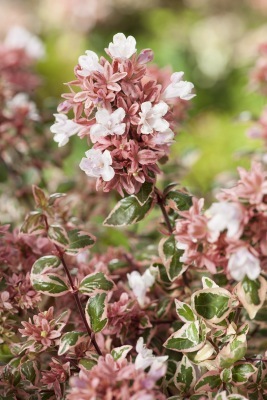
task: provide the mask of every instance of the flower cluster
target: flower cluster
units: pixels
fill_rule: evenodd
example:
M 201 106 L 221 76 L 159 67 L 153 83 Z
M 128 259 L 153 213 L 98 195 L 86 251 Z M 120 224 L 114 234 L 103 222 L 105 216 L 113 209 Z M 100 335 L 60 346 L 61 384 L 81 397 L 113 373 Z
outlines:
M 70 393 L 67 397 L 68 400 L 73 400 L 78 397 L 81 400 L 100 398 L 104 400 L 113 399 L 130 400 L 163 400 L 167 398 L 158 390 L 156 382 L 165 375 L 166 369 L 165 363 L 168 357 L 167 356 L 159 357 L 154 356 L 151 350 L 146 349 L 143 345 L 143 339 L 140 338 L 136 346 L 137 355 L 135 363 L 128 362 L 125 357 L 132 346 L 124 346 L 125 350 L 120 352 L 123 354 L 117 361 L 115 356 L 108 354 L 104 357 L 100 357 L 96 365 L 90 370 L 81 369 L 78 377 L 73 377 L 70 382 L 71 384 L 71 389 Z M 118 353 L 123 349 L 118 348 Z M 149 367 L 149 372 L 144 372 L 146 371 Z M 116 354 L 116 348 L 113 354 Z
M 39 119 L 39 115 L 35 103 L 29 99 L 29 95 L 32 91 L 40 82 L 38 77 L 31 71 L 32 67 L 38 59 L 43 58 L 45 53 L 42 42 L 36 37 L 23 28 L 15 25 L 8 33 L 4 41 L 0 46 L 0 66 L 1 78 L 1 105 L 0 130 L 2 134 L 8 129 L 13 128 L 21 131 L 25 124 L 25 120 L 31 121 L 35 121 Z
M 93 144 L 92 148 L 86 152 L 86 157 L 81 160 L 80 167 L 88 176 L 97 177 L 97 188 L 102 187 L 105 192 L 115 188 L 123 197 L 125 192 L 129 194 L 137 193 L 144 182 L 155 182 L 156 176 L 160 171 L 156 163 L 165 158 L 169 152 L 169 147 L 173 141 L 175 117 L 172 110 L 177 110 L 179 101 L 185 102 L 195 97 L 192 93 L 193 84 L 182 80 L 183 72 L 177 72 L 172 74 L 168 83 L 160 84 L 155 77 L 160 74 L 150 72 L 146 64 L 153 59 L 153 52 L 149 49 L 142 50 L 137 56 L 136 42 L 132 35 L 126 38 L 124 34 L 118 32 L 106 50 L 111 62 L 91 51 L 86 51 L 86 55 L 80 56 L 75 71 L 76 80 L 69 82 L 71 92 L 63 95 L 66 100 L 58 107 L 59 114 L 55 114 L 56 120 L 50 131 L 55 134 L 54 139 L 61 146 L 67 143 L 71 136 L 77 134 L 81 137 L 87 136 Z M 74 119 L 68 119 L 66 115 L 72 109 L 74 113 Z M 73 87 L 79 89 L 76 92 Z
M 54 311 L 53 307 L 51 307 L 47 310 L 49 311 L 41 312 L 33 317 L 33 322 L 30 318 L 28 322 L 21 322 L 24 328 L 19 330 L 19 331 L 23 337 L 27 337 L 28 343 L 28 351 L 42 351 L 50 347 L 55 345 L 55 341 L 61 336 L 61 332 L 65 325 L 64 323 L 60 323 L 54 319 Z
M 181 218 L 176 221 L 175 233 L 178 248 L 185 251 L 180 260 L 187 265 L 193 265 L 198 268 L 206 267 L 213 274 L 217 272 L 217 267 L 222 268 L 236 280 L 240 281 L 246 276 L 253 280 L 258 277 L 262 269 L 266 269 L 266 257 L 267 253 L 266 230 L 267 225 L 266 212 L 267 176 L 260 163 L 254 162 L 249 172 L 239 167 L 240 180 L 234 188 L 223 190 L 218 196 L 219 202 L 213 203 L 209 209 L 203 212 L 203 200 L 193 199 L 193 206 L 187 211 L 180 212 Z

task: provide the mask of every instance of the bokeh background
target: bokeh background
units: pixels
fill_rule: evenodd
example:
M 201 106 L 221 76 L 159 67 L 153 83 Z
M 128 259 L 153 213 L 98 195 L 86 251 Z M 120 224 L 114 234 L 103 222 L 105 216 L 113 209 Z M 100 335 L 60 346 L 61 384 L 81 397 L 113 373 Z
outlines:
M 115 0 L 0 0 L 0 34 L 2 39 L 12 25 L 21 25 L 42 38 L 46 48 L 46 57 L 37 64 L 38 72 L 42 75 L 43 83 L 37 93 L 38 102 L 48 108 L 51 113 L 55 112 L 61 93 L 65 91 L 63 83 L 73 79 L 73 70 L 78 58 L 87 48 L 102 54 L 115 33 L 120 32 L 136 37 L 138 50 L 151 47 L 155 54 L 155 62 L 162 67 L 168 65 L 175 71 L 185 70 L 185 79 L 194 82 L 197 96 L 193 100 L 187 121 L 183 126 L 172 149 L 171 162 L 164 167 L 171 180 L 179 180 L 195 194 L 209 196 L 217 186 L 228 184 L 234 174 L 237 165 L 248 166 L 249 161 L 245 154 L 261 144 L 246 137 L 246 131 L 251 124 L 250 118 L 258 117 L 264 105 L 265 99 L 257 94 L 249 84 L 249 74 L 257 56 L 258 46 L 267 39 L 267 0 Z M 79 161 L 87 148 L 86 142 L 73 137 L 68 146 L 68 150 L 64 149 L 64 173 L 72 179 L 78 171 Z

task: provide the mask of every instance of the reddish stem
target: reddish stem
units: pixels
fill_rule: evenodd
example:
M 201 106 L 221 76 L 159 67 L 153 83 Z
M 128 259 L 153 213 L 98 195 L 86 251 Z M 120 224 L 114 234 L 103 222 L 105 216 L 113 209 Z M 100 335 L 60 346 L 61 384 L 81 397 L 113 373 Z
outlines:
M 157 199 L 157 204 L 158 204 L 160 208 L 166 225 L 171 236 L 173 229 L 171 225 L 170 218 L 169 220 L 168 214 L 165 208 L 165 201 L 164 197 L 160 191 L 155 186 L 155 191 Z
M 62 263 L 64 269 L 68 278 L 72 291 L 71 293 L 73 294 L 76 304 L 83 322 L 86 330 L 96 351 L 99 355 L 103 355 L 96 341 L 95 336 L 91 329 L 90 328 L 85 316 L 85 314 L 80 300 L 77 289 L 74 284 L 73 280 L 66 263 L 64 258 L 64 254 L 60 248 L 60 247 L 55 244 L 54 245 L 57 251 L 59 257 Z M 49 226 L 47 220 L 47 218 L 45 215 L 44 219 L 47 232 L 49 228 Z

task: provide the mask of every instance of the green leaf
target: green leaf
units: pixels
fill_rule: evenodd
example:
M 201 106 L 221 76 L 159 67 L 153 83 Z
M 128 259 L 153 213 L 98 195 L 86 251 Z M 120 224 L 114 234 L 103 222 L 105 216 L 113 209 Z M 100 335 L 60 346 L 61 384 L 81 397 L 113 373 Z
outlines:
M 103 292 L 107 292 L 113 289 L 114 288 L 114 284 L 112 280 L 108 278 L 105 274 L 101 272 L 97 272 L 86 276 L 81 282 L 79 287 L 79 291 L 84 294 L 89 295 L 98 292 L 98 293 Z
M 187 268 L 187 266 L 180 262 L 180 258 L 183 254 L 183 250 L 177 249 L 177 244 L 175 239 L 172 234 L 170 237 L 162 239 L 159 244 L 159 254 L 166 269 L 167 274 L 170 280 L 173 281 L 177 278 L 180 277 Z
M 47 255 L 42 257 L 35 261 L 35 262 L 32 267 L 31 274 L 34 275 L 44 274 L 45 273 L 52 270 L 55 271 L 61 268 L 61 260 L 56 256 L 51 255 Z
M 7 344 L 0 344 L 0 363 L 4 363 L 5 364 L 11 359 L 14 357 L 14 354 L 12 354 Z
M 79 365 L 81 365 L 87 370 L 91 370 L 97 363 L 97 361 L 92 359 L 82 359 L 79 361 Z
M 90 327 L 91 328 L 93 332 L 99 332 L 103 330 L 107 324 L 108 321 L 107 316 L 107 295 L 104 293 L 98 293 L 93 297 L 89 298 L 89 299 L 86 306 L 86 317 Z
M 242 334 L 237 336 L 233 339 L 233 340 L 221 349 L 219 355 L 218 353 L 217 359 L 218 365 L 222 368 L 228 368 L 233 365 L 236 361 L 240 360 L 246 353 L 247 348 L 246 335 Z
M 224 369 L 223 369 L 220 375 L 222 382 L 226 383 L 230 383 L 232 380 L 232 370 L 230 368 L 226 368 Z
M 194 321 L 196 322 L 187 323 L 180 329 L 176 332 L 171 335 L 163 345 L 167 348 L 176 351 L 189 352 L 193 352 L 201 348 L 204 344 L 204 339 L 201 334 L 200 329 L 200 325 L 198 321 Z
M 195 370 L 192 364 L 189 360 L 187 356 L 184 355 L 181 361 L 178 365 L 178 367 L 174 377 L 174 382 L 178 390 L 184 394 L 185 394 L 190 391 L 190 389 L 194 386 L 196 378 L 196 375 Z
M 196 364 L 200 363 L 204 361 L 204 362 L 210 359 L 210 358 L 213 354 L 215 351 L 215 350 L 212 344 L 208 341 L 207 340 L 203 347 L 196 352 L 192 353 L 190 353 L 190 360 Z
M 37 186 L 33 184 L 32 189 L 35 202 L 37 208 L 46 208 L 48 203 L 48 200 L 43 190 Z
M 27 361 L 21 364 L 20 367 L 20 371 L 23 379 L 25 379 L 29 381 L 33 384 L 37 383 L 40 374 L 38 366 L 36 361 L 31 360 L 27 360 Z
M 84 340 L 84 338 L 88 336 L 86 332 L 82 332 L 74 331 L 73 332 L 69 332 L 64 334 L 63 335 L 60 339 L 58 354 L 60 356 L 66 353 L 68 350 L 73 348 L 79 344 Z
M 202 277 L 202 281 L 203 289 L 214 288 L 219 288 L 219 287 L 214 281 L 207 277 Z
M 120 347 L 114 348 L 111 352 L 111 354 L 115 361 L 117 361 L 126 358 L 127 354 L 130 352 L 133 347 L 130 345 L 125 345 Z
M 232 367 L 232 379 L 234 384 L 238 386 L 241 385 L 242 385 L 247 382 L 250 376 L 257 372 L 257 368 L 252 365 L 253 364 L 247 363 L 241 363 L 243 364 L 239 364 Z
M 197 291 L 193 294 L 191 298 L 192 302 L 192 307 L 199 316 L 213 323 L 218 323 L 222 321 L 229 315 L 232 310 L 231 306 L 232 300 L 231 294 L 227 290 L 220 288 L 211 288 Z
M 191 307 L 187 304 L 177 300 L 178 299 L 175 299 L 176 311 L 178 315 L 183 322 L 192 322 L 196 320 L 197 319 Z
M 243 281 L 238 284 L 236 288 L 236 291 L 238 298 L 248 313 L 250 318 L 250 319 L 254 319 L 257 313 L 261 308 L 264 302 L 266 297 L 267 283 L 264 277 L 259 276 L 256 280 L 251 280 L 247 277 L 244 278 Z
M 55 193 L 51 195 L 50 195 L 48 200 L 48 204 L 49 206 L 53 206 L 56 200 L 60 198 L 64 197 L 67 195 L 64 193 Z
M 58 297 L 63 295 L 69 292 L 69 289 L 65 280 L 58 275 L 56 274 L 48 274 L 44 275 L 31 275 L 31 281 L 33 288 L 37 291 L 50 296 L 54 297 Z
M 206 373 L 198 380 L 198 381 L 195 386 L 195 391 L 197 392 L 201 392 L 205 393 L 214 392 L 218 390 L 222 384 L 221 377 L 220 379 L 220 374 L 216 371 L 210 371 Z
M 68 236 L 69 244 L 66 253 L 72 255 L 72 254 L 76 254 L 87 249 L 91 247 L 95 244 L 96 238 L 92 235 L 86 232 L 82 231 L 79 230 L 79 229 L 76 229 L 68 231 Z
M 227 392 L 225 391 L 221 391 L 223 392 L 218 393 L 214 400 L 243 400 L 247 400 L 247 398 L 239 394 L 231 394 L 227 396 Z M 257 397 L 256 400 L 259 400 L 259 397 Z M 250 399 L 251 399 L 250 395 L 249 398 Z
M 48 236 L 51 241 L 57 245 L 65 247 L 69 244 L 68 236 L 66 231 L 62 226 L 58 225 L 51 225 L 48 230 Z
M 154 190 L 154 186 L 153 184 L 149 182 L 145 182 L 141 187 L 139 192 L 133 196 L 137 197 L 136 198 L 139 204 L 142 206 L 146 203 L 148 199 L 152 194 Z
M 173 203 L 175 204 L 177 210 L 182 211 L 188 210 L 192 205 L 192 196 L 191 196 L 186 193 L 176 190 L 174 191 L 170 191 L 166 196 L 166 203 L 170 205 Z
M 21 227 L 20 230 L 21 233 L 30 234 L 37 234 L 43 232 L 45 229 L 44 221 L 42 213 L 38 211 L 33 211 L 35 212 L 30 212 L 26 217 L 24 222 Z
M 131 195 L 120 200 L 111 212 L 104 222 L 104 226 L 125 226 L 129 225 L 134 224 L 142 220 L 148 213 L 151 209 L 153 204 L 153 199 L 150 197 L 144 205 L 140 205 L 140 204 L 135 195 Z

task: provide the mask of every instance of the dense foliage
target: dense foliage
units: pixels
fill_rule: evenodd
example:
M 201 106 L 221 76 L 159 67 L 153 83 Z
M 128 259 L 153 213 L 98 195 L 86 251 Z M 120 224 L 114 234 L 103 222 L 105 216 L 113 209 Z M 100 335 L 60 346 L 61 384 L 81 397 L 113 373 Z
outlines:
M 265 350 L 266 321 L 267 193 L 267 176 L 264 152 L 251 152 L 251 169 L 238 168 L 239 179 L 229 187 L 217 191 L 217 200 L 205 208 L 203 199 L 198 199 L 177 183 L 166 183 L 169 178 L 160 179 L 163 165 L 168 162 L 171 147 L 195 93 L 193 84 L 183 80 L 183 73 L 161 69 L 151 63 L 154 54 L 149 48 L 137 53 L 135 38 L 117 33 L 106 50 L 109 60 L 89 50 L 80 57 L 74 70 L 75 78 L 71 81 L 51 125 L 46 110 L 39 110 L 30 97 L 32 89 L 40 85 L 40 78 L 34 71 L 34 62 L 45 54 L 41 41 L 24 30 L 17 28 L 11 31 L 0 48 L 1 92 L 1 132 L 0 147 L 3 170 L 11 177 L 6 199 L 15 191 L 19 201 L 10 205 L 13 216 L 12 224 L 1 224 L 0 231 L 1 294 L 0 299 L 0 399 L 133 400 L 267 399 L 267 370 Z M 67 185 L 62 178 L 64 153 L 57 153 L 52 144 L 52 132 L 59 147 L 67 146 L 71 136 L 77 135 L 87 143 L 85 156 L 80 162 L 80 170 Z M 262 46 L 259 60 L 250 79 L 259 90 L 266 91 L 266 46 Z M 266 140 L 266 109 L 249 134 Z M 108 247 L 104 239 L 111 231 L 113 235 Z M 27 176 L 35 178 L 30 191 Z M 113 191 L 118 192 L 112 199 L 109 193 Z

